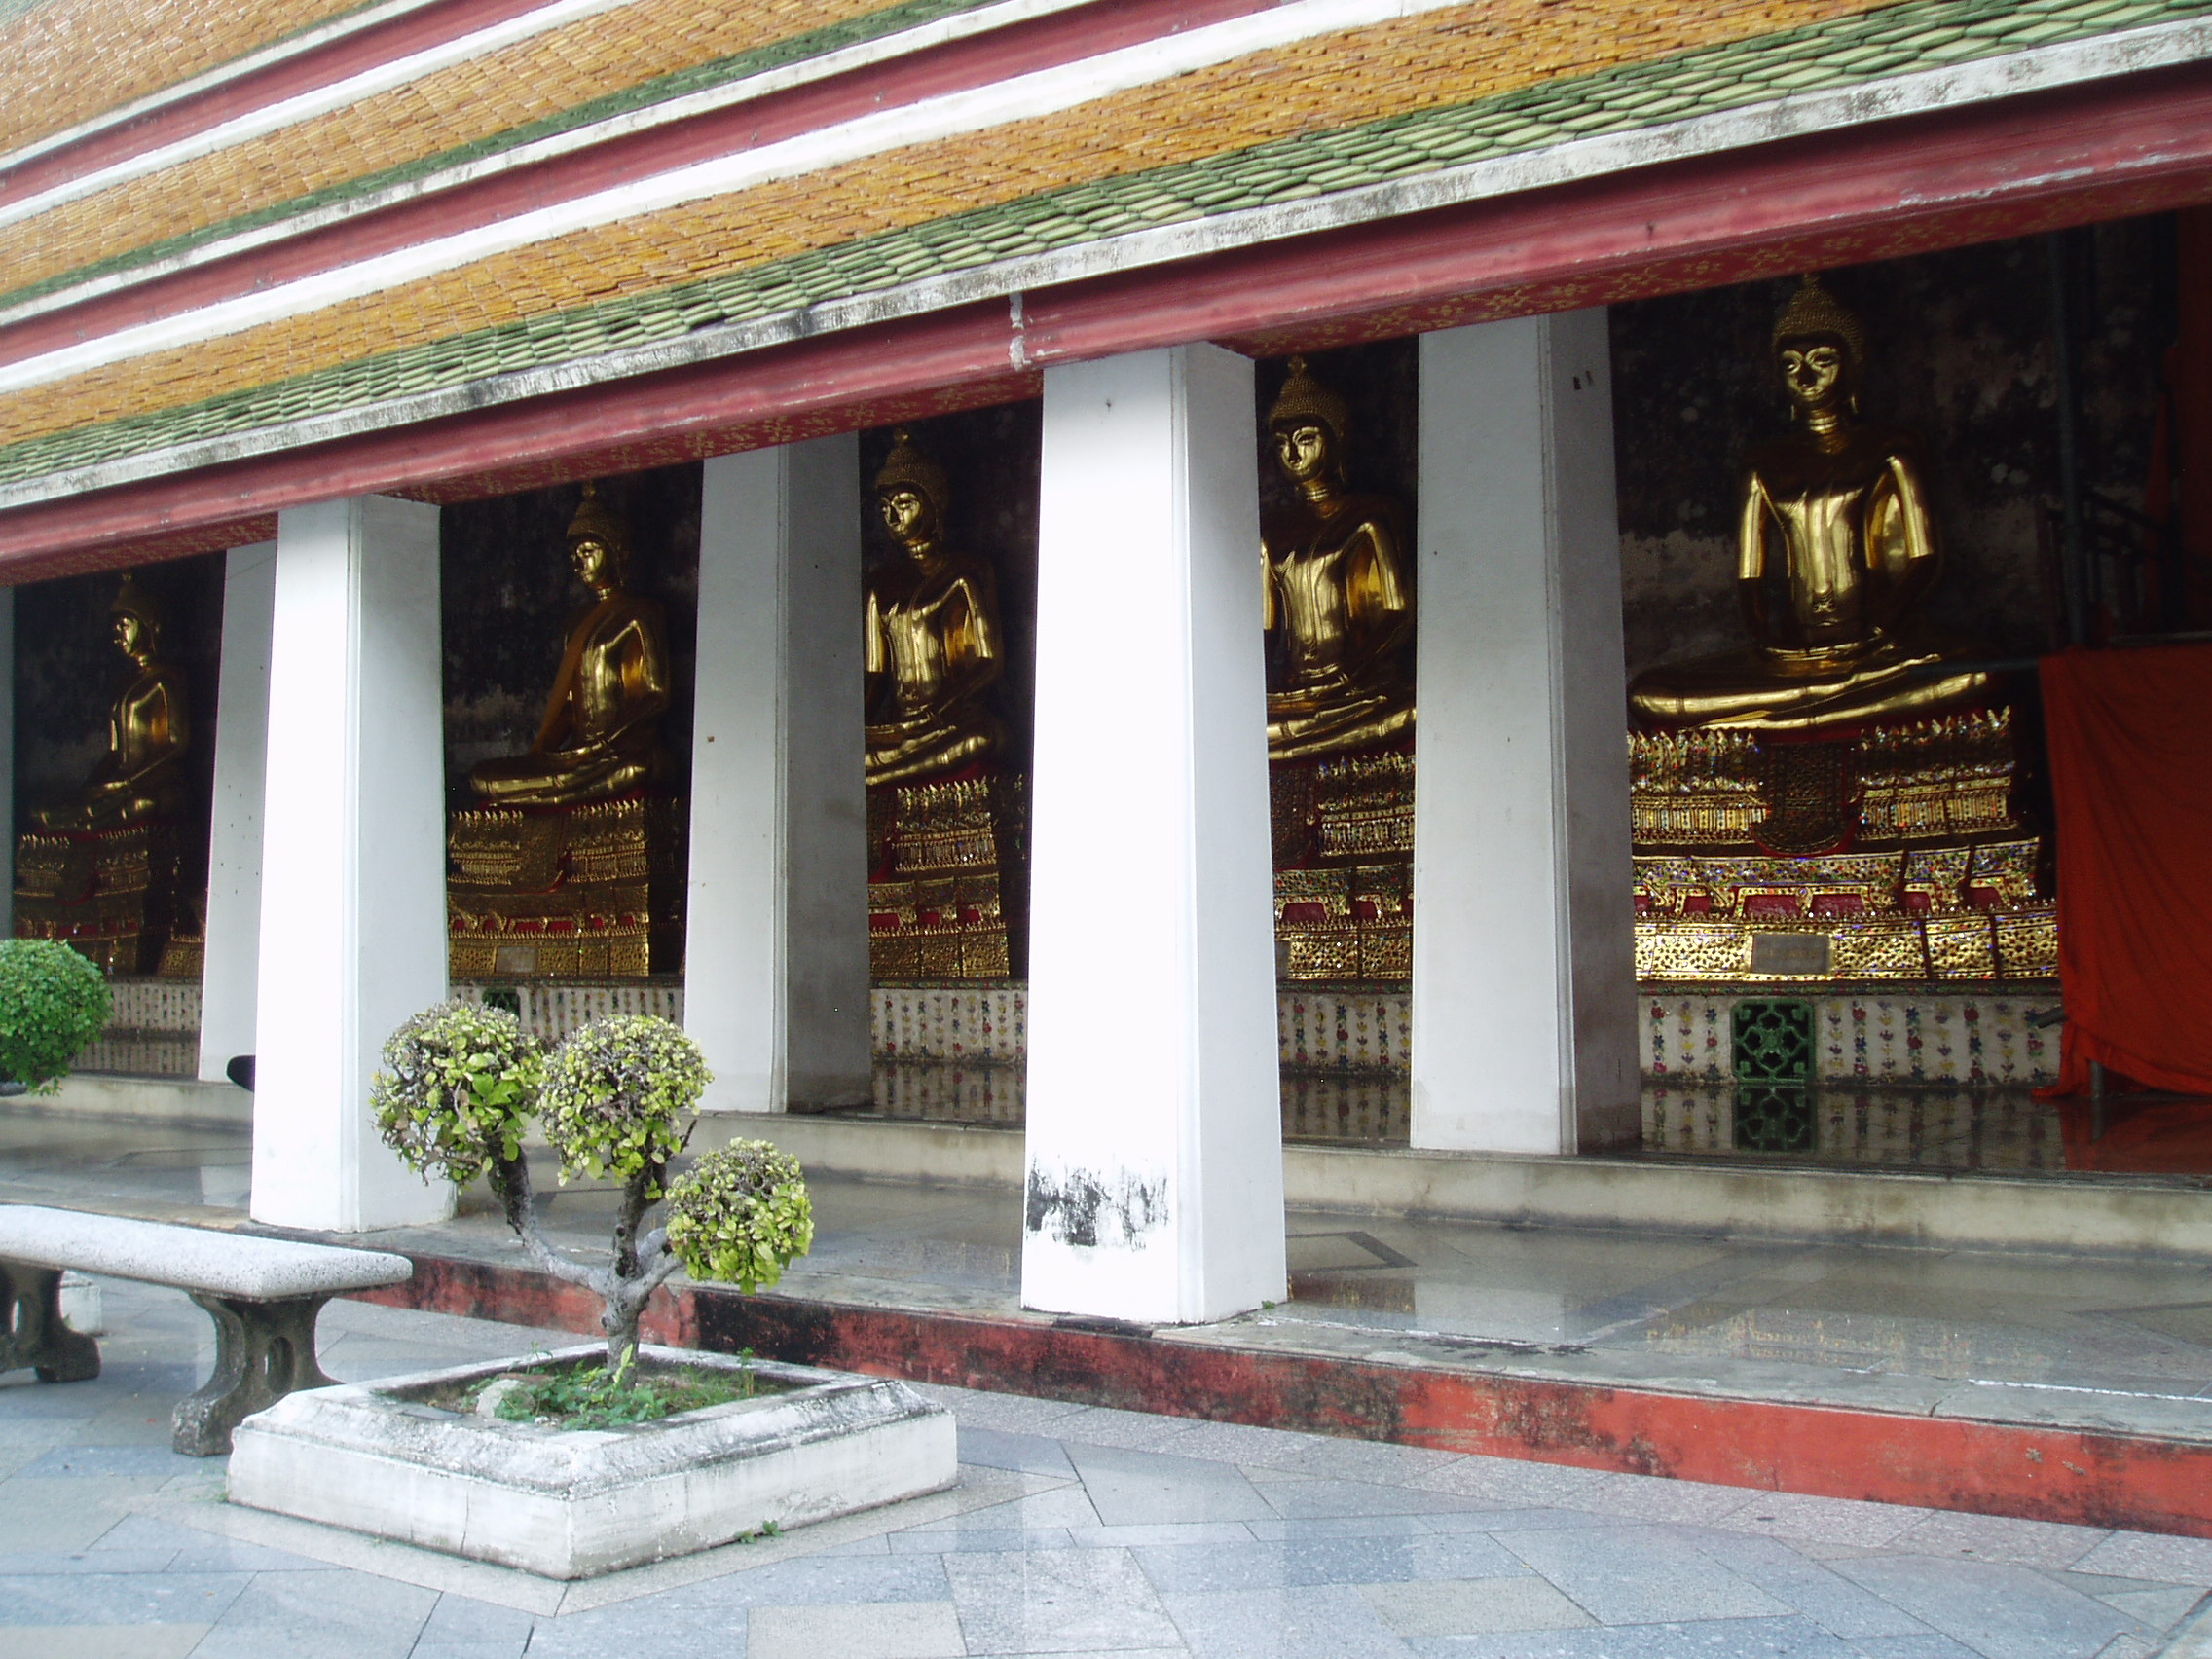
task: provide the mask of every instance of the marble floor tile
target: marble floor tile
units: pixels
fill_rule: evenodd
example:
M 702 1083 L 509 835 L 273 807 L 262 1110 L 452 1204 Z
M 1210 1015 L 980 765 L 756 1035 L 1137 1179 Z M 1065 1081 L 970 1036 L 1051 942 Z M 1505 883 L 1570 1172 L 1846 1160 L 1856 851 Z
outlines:
M 746 1659 L 953 1659 L 968 1652 L 952 1602 L 755 1607 L 749 1611 Z
M 1248 1521 L 1273 1518 L 1276 1512 L 1268 1498 L 1232 1465 L 1128 1449 L 1071 1444 L 1066 1449 L 1102 1524 L 1136 1525 Z
M 1325 1585 L 1285 1589 L 1258 1589 L 1207 1594 L 1179 1594 L 1161 1598 L 1195 1659 L 1407 1659 L 1412 1651 L 1358 1591 L 1349 1585 Z
M 971 1654 L 1025 1654 L 1119 1646 L 1172 1646 L 1178 1636 L 1160 1600 L 1128 1551 L 1096 1549 L 946 1557 L 944 1567 L 968 1650 Z
M 1656 1624 L 1548 1632 L 1418 1639 L 1411 1644 L 1419 1659 L 1713 1659 L 1716 1652 L 1734 1659 L 1862 1659 L 1856 1648 L 1806 1620 L 1788 1617 L 1733 1620 L 1723 1633 L 1704 1624 Z
M 1447 1579 L 1360 1585 L 1361 1593 L 1396 1633 L 1407 1638 L 1443 1637 L 1576 1628 L 1595 1624 L 1593 1617 L 1547 1581 L 1534 1575 L 1483 1579 Z
M 0 1626 L 0 1659 L 188 1659 L 207 1635 L 208 1625 L 181 1623 L 153 1625 L 113 1625 Z
M 2122 1612 L 2022 1566 L 1924 1556 L 1894 1554 L 1833 1564 L 1833 1570 L 1902 1609 L 1931 1629 L 1951 1638 L 1990 1659 L 2088 1659 L 2117 1637 L 2141 1633 L 2144 1627 Z
M 1606 1625 L 1661 1625 L 1695 1620 L 1786 1617 L 1795 1609 L 1729 1570 L 1679 1538 L 1658 1530 L 1595 1530 L 1581 1531 L 1545 1530 L 1497 1533 L 1498 1542 Z

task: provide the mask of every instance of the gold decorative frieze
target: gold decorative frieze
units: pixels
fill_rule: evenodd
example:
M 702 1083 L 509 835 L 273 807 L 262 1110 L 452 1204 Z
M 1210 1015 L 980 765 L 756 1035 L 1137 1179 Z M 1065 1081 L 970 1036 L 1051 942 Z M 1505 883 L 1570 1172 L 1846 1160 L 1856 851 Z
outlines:
M 18 838 L 15 907 L 17 937 L 57 940 L 71 945 L 112 976 L 157 975 L 164 977 L 197 978 L 202 971 L 203 934 L 194 897 L 183 892 L 182 826 L 169 818 L 141 819 L 113 829 L 35 830 Z
M 870 865 L 878 876 L 869 883 L 871 977 L 880 980 L 1004 980 L 1015 971 L 1020 916 L 1008 903 L 1010 888 L 1024 873 L 1025 779 L 1001 772 L 919 783 L 876 786 L 868 791 Z
M 682 962 L 685 808 L 677 796 L 645 795 L 568 806 L 471 809 L 452 814 L 449 834 L 449 964 L 455 978 L 621 978 L 681 972 Z

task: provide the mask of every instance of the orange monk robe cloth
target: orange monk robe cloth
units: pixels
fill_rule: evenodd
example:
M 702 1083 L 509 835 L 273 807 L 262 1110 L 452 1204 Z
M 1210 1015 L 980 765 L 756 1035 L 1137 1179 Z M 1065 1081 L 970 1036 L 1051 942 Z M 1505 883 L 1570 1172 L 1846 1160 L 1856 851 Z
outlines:
M 2212 1096 L 2212 645 L 2074 651 L 2045 658 L 2041 666 L 2057 832 L 2060 971 L 2068 1016 L 2057 1094 L 2083 1091 L 2093 1060 L 2144 1086 Z

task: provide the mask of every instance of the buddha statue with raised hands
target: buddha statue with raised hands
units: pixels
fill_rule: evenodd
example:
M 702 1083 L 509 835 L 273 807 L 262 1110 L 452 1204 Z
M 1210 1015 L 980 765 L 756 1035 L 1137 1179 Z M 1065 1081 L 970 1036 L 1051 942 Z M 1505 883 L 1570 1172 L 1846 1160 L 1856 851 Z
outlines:
M 115 646 L 133 664 L 130 676 L 111 705 L 107 751 L 75 799 L 37 813 L 37 823 L 49 830 L 101 830 L 181 811 L 188 792 L 182 766 L 191 738 L 187 686 L 182 671 L 159 659 L 164 617 L 160 603 L 128 573 L 110 608 Z
M 1299 495 L 1296 506 L 1263 516 L 1264 624 L 1272 639 L 1267 714 L 1270 758 L 1287 760 L 1345 754 L 1389 742 L 1411 732 L 1416 715 L 1410 654 L 1414 632 L 1414 594 L 1401 507 L 1389 498 L 1349 492 L 1343 459 L 1350 428 L 1349 408 L 1339 394 L 1313 378 L 1303 358 L 1292 358 L 1289 378 L 1269 413 L 1268 427 L 1277 465 Z
M 658 725 L 672 699 L 663 608 L 626 589 L 631 543 L 626 523 L 588 485 L 566 536 L 574 575 L 594 597 L 571 624 L 562 659 L 535 741 L 525 755 L 481 763 L 470 772 L 470 786 L 488 805 L 561 805 L 607 799 L 663 781 L 668 766 Z
M 1799 423 L 1794 432 L 1754 449 L 1744 474 L 1738 531 L 1738 593 L 1752 645 L 1746 649 L 1647 671 L 1633 684 L 1629 700 L 1641 724 L 1656 728 L 1715 727 L 1808 731 L 1928 717 L 1984 700 L 1989 676 L 1941 666 L 1955 654 L 1916 634 L 1911 619 L 1940 572 L 1940 553 L 1919 460 L 1908 434 L 1858 420 L 1858 390 L 1867 353 L 1862 324 L 1812 276 L 1806 276 L 1773 330 L 1775 361 Z
M 882 520 L 901 553 L 870 573 L 866 592 L 864 659 L 866 697 L 866 782 L 871 786 L 916 781 L 954 772 L 996 754 L 1004 744 L 1004 725 L 988 705 L 988 690 L 1003 673 L 1005 649 L 992 569 L 982 560 L 948 548 L 944 533 L 951 492 L 945 471 L 902 430 L 873 484 Z

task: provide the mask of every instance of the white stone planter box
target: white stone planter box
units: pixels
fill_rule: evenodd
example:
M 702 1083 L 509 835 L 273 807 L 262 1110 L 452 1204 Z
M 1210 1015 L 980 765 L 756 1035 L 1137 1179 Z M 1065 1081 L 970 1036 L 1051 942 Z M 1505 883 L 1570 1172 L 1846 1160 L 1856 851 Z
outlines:
M 455 1414 L 420 1402 L 437 1388 L 605 1351 L 596 1345 L 540 1355 L 294 1393 L 238 1426 L 229 1473 L 229 1497 L 239 1503 L 565 1579 L 589 1576 L 719 1545 L 774 1525 L 790 1528 L 948 1488 L 956 1481 L 956 1431 L 952 1418 L 899 1382 L 764 1361 L 750 1362 L 761 1380 L 790 1389 L 610 1430 L 572 1431 Z M 647 1346 L 640 1359 L 706 1370 L 736 1369 L 748 1362 L 726 1356 Z

